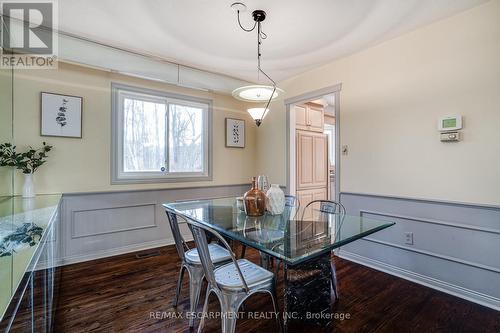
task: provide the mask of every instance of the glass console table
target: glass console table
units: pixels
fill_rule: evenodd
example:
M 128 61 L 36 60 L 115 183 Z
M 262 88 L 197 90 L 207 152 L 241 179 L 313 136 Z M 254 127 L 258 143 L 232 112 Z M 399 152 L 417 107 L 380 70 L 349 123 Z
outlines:
M 55 260 L 58 254 L 57 238 L 58 226 L 58 211 L 61 195 L 41 195 L 27 200 L 20 197 L 6 197 L 0 198 L 0 332 L 52 332 L 53 315 L 57 276 L 55 272 Z

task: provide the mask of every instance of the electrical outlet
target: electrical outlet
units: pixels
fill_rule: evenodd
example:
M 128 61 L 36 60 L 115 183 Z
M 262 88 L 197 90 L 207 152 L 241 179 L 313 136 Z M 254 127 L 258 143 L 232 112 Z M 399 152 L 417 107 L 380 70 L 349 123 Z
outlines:
M 404 233 L 405 239 L 405 244 L 412 245 L 413 245 L 414 241 L 413 243 L 413 233 L 411 232 L 406 232 Z

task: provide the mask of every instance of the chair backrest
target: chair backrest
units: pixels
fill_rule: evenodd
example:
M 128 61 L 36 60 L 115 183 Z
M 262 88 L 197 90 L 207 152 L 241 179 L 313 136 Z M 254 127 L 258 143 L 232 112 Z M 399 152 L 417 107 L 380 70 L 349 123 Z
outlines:
M 229 252 L 243 285 L 243 289 L 248 293 L 249 289 L 237 261 L 235 256 L 226 240 L 216 231 L 206 226 L 194 221 L 187 219 L 188 226 L 191 230 L 204 271 L 206 278 L 213 288 L 218 288 L 215 277 L 214 269 L 214 265 L 210 257 L 207 239 L 207 233 L 208 233 L 216 237 L 220 242 Z
M 283 222 L 286 222 L 290 220 L 294 220 L 297 213 L 298 213 L 299 209 L 299 203 L 298 199 L 294 196 L 290 195 L 285 195 L 285 213 L 284 217 L 285 221 Z
M 187 246 L 180 232 L 176 214 L 172 213 L 167 210 L 166 213 L 175 243 L 176 249 L 181 260 L 184 261 L 185 259 L 185 249 Z
M 314 200 L 307 204 L 302 213 L 302 221 L 305 214 L 308 209 L 315 209 L 315 207 L 318 207 L 318 210 L 321 214 L 321 218 L 327 218 L 329 214 L 333 214 L 346 215 L 346 209 L 341 203 L 333 201 L 327 200 Z
M 290 207 L 294 207 L 298 206 L 298 201 L 296 197 L 292 195 L 285 195 L 285 206 Z

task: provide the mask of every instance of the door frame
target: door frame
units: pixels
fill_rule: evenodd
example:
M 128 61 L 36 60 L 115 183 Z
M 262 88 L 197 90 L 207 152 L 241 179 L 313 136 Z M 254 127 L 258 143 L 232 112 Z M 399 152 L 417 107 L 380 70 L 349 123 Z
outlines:
M 284 101 L 286 109 L 286 181 L 286 190 L 288 194 L 292 194 L 296 192 L 296 142 L 295 133 L 296 129 L 295 124 L 295 112 L 293 106 L 297 104 L 323 97 L 325 95 L 334 94 L 335 98 L 335 178 L 335 200 L 340 202 L 340 171 L 341 169 L 340 160 L 340 92 L 343 84 L 341 83 L 335 85 L 326 87 L 285 99 Z

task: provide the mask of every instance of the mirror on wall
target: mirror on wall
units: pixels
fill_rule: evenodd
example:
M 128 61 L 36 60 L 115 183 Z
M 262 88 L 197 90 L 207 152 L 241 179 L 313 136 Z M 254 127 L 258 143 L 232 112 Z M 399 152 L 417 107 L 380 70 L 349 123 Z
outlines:
M 12 233 L 13 228 L 12 213 L 14 209 L 13 201 L 11 197 L 13 194 L 13 183 L 14 171 L 12 167 L 8 167 L 0 166 L 0 319 L 12 293 L 12 271 L 13 261 L 12 256 L 6 256 L 2 254 L 5 247 L 4 240 L 6 236 Z M 13 69 L 0 68 L 0 143 L 13 142 Z M 5 50 L 1 50 L 6 54 Z
M 12 103 L 13 99 L 13 69 L 0 69 L 0 143 L 12 142 L 13 136 L 13 107 Z M 0 167 L 0 200 L 5 199 L 4 197 L 11 196 L 13 193 L 13 168 L 9 167 Z
M 12 167 L 0 167 L 0 318 L 3 310 L 6 306 L 12 292 L 11 288 L 12 268 L 12 256 L 3 256 L 4 238 L 12 232 L 13 226 L 11 215 L 13 210 L 13 201 L 10 199 L 13 194 L 13 176 L 14 171 Z M 13 136 L 13 120 L 12 97 L 13 88 L 12 85 L 13 81 L 12 79 L 13 71 L 8 69 L 0 69 L 0 143 L 12 142 Z

